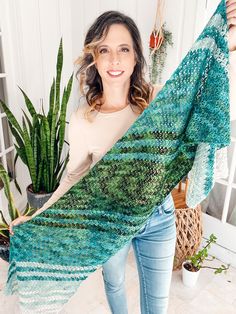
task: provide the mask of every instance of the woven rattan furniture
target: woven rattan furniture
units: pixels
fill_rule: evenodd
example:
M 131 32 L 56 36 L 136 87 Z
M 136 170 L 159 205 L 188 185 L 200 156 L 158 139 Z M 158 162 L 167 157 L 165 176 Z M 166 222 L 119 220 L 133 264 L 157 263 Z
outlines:
M 175 270 L 180 269 L 182 264 L 187 257 L 195 253 L 199 247 L 201 242 L 202 236 L 202 216 L 201 207 L 202 206 L 198 205 L 194 208 L 189 208 L 186 204 L 186 195 L 188 184 L 188 179 L 186 179 L 186 183 L 184 191 L 182 189 L 182 182 L 179 183 L 178 188 L 174 189 L 172 193 L 176 210 L 176 220 L 177 236 L 175 254 L 174 264 L 173 269 Z

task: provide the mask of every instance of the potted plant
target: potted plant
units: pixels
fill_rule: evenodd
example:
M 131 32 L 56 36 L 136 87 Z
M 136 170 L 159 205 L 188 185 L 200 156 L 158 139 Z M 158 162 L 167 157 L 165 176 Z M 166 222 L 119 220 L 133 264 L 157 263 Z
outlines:
M 62 38 L 58 50 L 56 70 L 56 79 L 53 77 L 53 82 L 51 87 L 49 99 L 49 109 L 46 115 L 42 105 L 42 113 L 36 112 L 34 106 L 24 91 L 19 87 L 23 95 L 25 103 L 29 113 L 28 115 L 23 109 L 22 123 L 21 127 L 15 116 L 4 102 L 0 99 L 0 103 L 8 119 L 11 131 L 15 139 L 16 154 L 14 163 L 16 163 L 17 158 L 20 157 L 24 164 L 27 166 L 31 180 L 31 184 L 27 188 L 28 203 L 35 208 L 40 208 L 48 199 L 58 186 L 64 170 L 68 161 L 68 153 L 62 161 L 62 153 L 65 141 L 68 144 L 64 139 L 66 122 L 66 114 L 67 106 L 71 91 L 73 78 L 73 72 L 64 90 L 61 98 L 60 93 L 61 75 L 63 63 L 63 55 Z
M 208 257 L 208 252 L 210 248 L 212 243 L 216 243 L 217 237 L 213 234 L 211 234 L 209 239 L 207 239 L 206 244 L 203 248 L 191 256 L 188 256 L 186 261 L 182 263 L 182 279 L 185 286 L 192 287 L 195 285 L 199 276 L 200 270 L 203 268 L 207 268 L 215 270 L 214 273 L 217 274 L 224 272 L 229 268 L 229 265 L 226 266 L 222 264 L 220 267 L 212 267 L 207 265 L 203 265 L 204 261 L 211 261 L 215 259 L 214 255 L 210 259 L 206 258 Z
M 10 179 L 7 173 L 2 164 L 0 164 L 0 179 L 2 180 L 4 187 L 4 192 L 6 197 L 8 201 L 8 210 L 9 216 L 11 220 L 12 221 L 22 215 L 21 214 L 20 211 L 15 207 L 13 196 L 10 190 Z M 3 260 L 8 261 L 9 259 L 9 246 L 10 242 L 9 229 L 9 224 L 5 218 L 1 209 L 0 212 L 0 256 Z M 31 206 L 27 205 L 25 211 L 24 209 L 23 215 L 27 216 L 31 216 L 35 211 L 35 209 L 30 207 Z

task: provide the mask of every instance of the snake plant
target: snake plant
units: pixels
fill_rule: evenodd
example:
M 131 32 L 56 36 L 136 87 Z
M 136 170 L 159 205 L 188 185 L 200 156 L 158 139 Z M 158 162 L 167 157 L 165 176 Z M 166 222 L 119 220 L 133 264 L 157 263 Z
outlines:
M 11 220 L 12 221 L 19 217 L 21 214 L 14 204 L 14 201 L 12 193 L 10 190 L 10 179 L 7 172 L 3 166 L 4 165 L 0 164 L 0 179 L 2 180 L 4 188 L 4 192 L 6 197 L 8 201 L 8 210 L 9 216 Z M 2 242 L 9 243 L 9 225 L 7 221 L 4 217 L 2 210 L 0 210 L 0 245 L 1 243 Z M 28 204 L 22 215 L 30 216 L 34 213 L 35 209 L 31 208 Z
M 63 47 L 61 38 L 57 56 L 56 75 L 51 86 L 49 100 L 49 109 L 46 115 L 42 106 L 42 113 L 36 112 L 34 106 L 29 98 L 23 90 L 19 87 L 23 95 L 25 103 L 29 113 L 28 115 L 23 109 L 22 121 L 22 125 L 19 124 L 16 118 L 7 105 L 0 99 L 0 103 L 8 119 L 9 125 L 16 142 L 15 145 L 16 151 L 15 162 L 19 156 L 23 162 L 28 168 L 32 183 L 31 188 L 32 192 L 37 193 L 49 193 L 54 191 L 58 186 L 64 170 L 68 161 L 68 153 L 62 161 L 62 152 L 65 141 L 68 144 L 64 139 L 65 135 L 66 115 L 67 106 L 71 91 L 73 79 L 73 72 L 63 92 L 62 97 L 60 97 L 60 91 L 61 77 L 63 62 Z

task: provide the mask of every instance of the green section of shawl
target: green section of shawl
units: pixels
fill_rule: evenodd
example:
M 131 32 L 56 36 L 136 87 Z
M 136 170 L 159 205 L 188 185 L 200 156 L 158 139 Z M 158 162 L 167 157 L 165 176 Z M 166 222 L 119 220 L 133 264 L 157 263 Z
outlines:
M 228 63 L 227 26 L 224 0 L 222 1 L 216 12 L 191 50 L 154 100 L 124 135 L 112 148 L 90 171 L 84 178 L 75 185 L 59 200 L 53 206 L 30 221 L 14 228 L 15 235 L 11 239 L 9 276 L 8 274 L 7 293 L 19 293 L 23 313 L 38 313 L 45 311 L 49 313 L 56 313 L 75 291 L 84 279 L 113 255 L 139 231 L 152 212 L 155 205 L 161 203 L 183 176 L 187 174 L 195 163 L 201 168 L 201 186 L 197 188 L 199 193 L 192 198 L 199 202 L 208 194 L 213 181 L 214 154 L 216 149 L 229 145 L 230 140 L 229 117 L 229 90 L 227 68 Z M 203 154 L 200 145 L 206 145 L 209 149 Z M 67 291 L 67 297 L 61 297 L 62 291 Z M 60 290 L 57 282 L 60 281 Z

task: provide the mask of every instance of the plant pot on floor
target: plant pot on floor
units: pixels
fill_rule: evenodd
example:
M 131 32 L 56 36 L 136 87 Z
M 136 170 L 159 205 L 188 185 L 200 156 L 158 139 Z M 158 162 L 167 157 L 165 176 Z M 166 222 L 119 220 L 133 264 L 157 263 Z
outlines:
M 197 268 L 190 264 L 192 263 L 188 261 L 184 261 L 182 265 L 182 280 L 184 285 L 188 287 L 194 287 L 196 284 L 200 273 L 200 269 Z
M 222 265 L 218 267 L 213 267 L 209 265 L 204 265 L 204 261 L 213 261 L 215 257 L 213 256 L 212 255 L 210 259 L 208 251 L 210 248 L 212 243 L 216 243 L 216 241 L 217 237 L 213 234 L 211 234 L 209 238 L 206 242 L 205 246 L 200 250 L 191 256 L 188 256 L 186 261 L 183 262 L 182 267 L 182 277 L 184 285 L 188 287 L 192 287 L 196 284 L 200 271 L 202 268 L 206 268 L 213 269 L 215 274 L 219 274 L 227 271 L 230 265 Z
M 30 184 L 27 188 L 26 190 L 27 194 L 27 198 L 29 205 L 33 208 L 38 209 L 42 207 L 52 195 L 53 193 L 54 192 L 48 193 L 43 193 L 45 192 L 39 193 L 34 193 L 32 190 L 32 185 Z
M 10 242 L 6 241 L 0 237 L 0 259 L 1 257 L 4 261 L 8 262 L 9 260 L 9 243 Z

